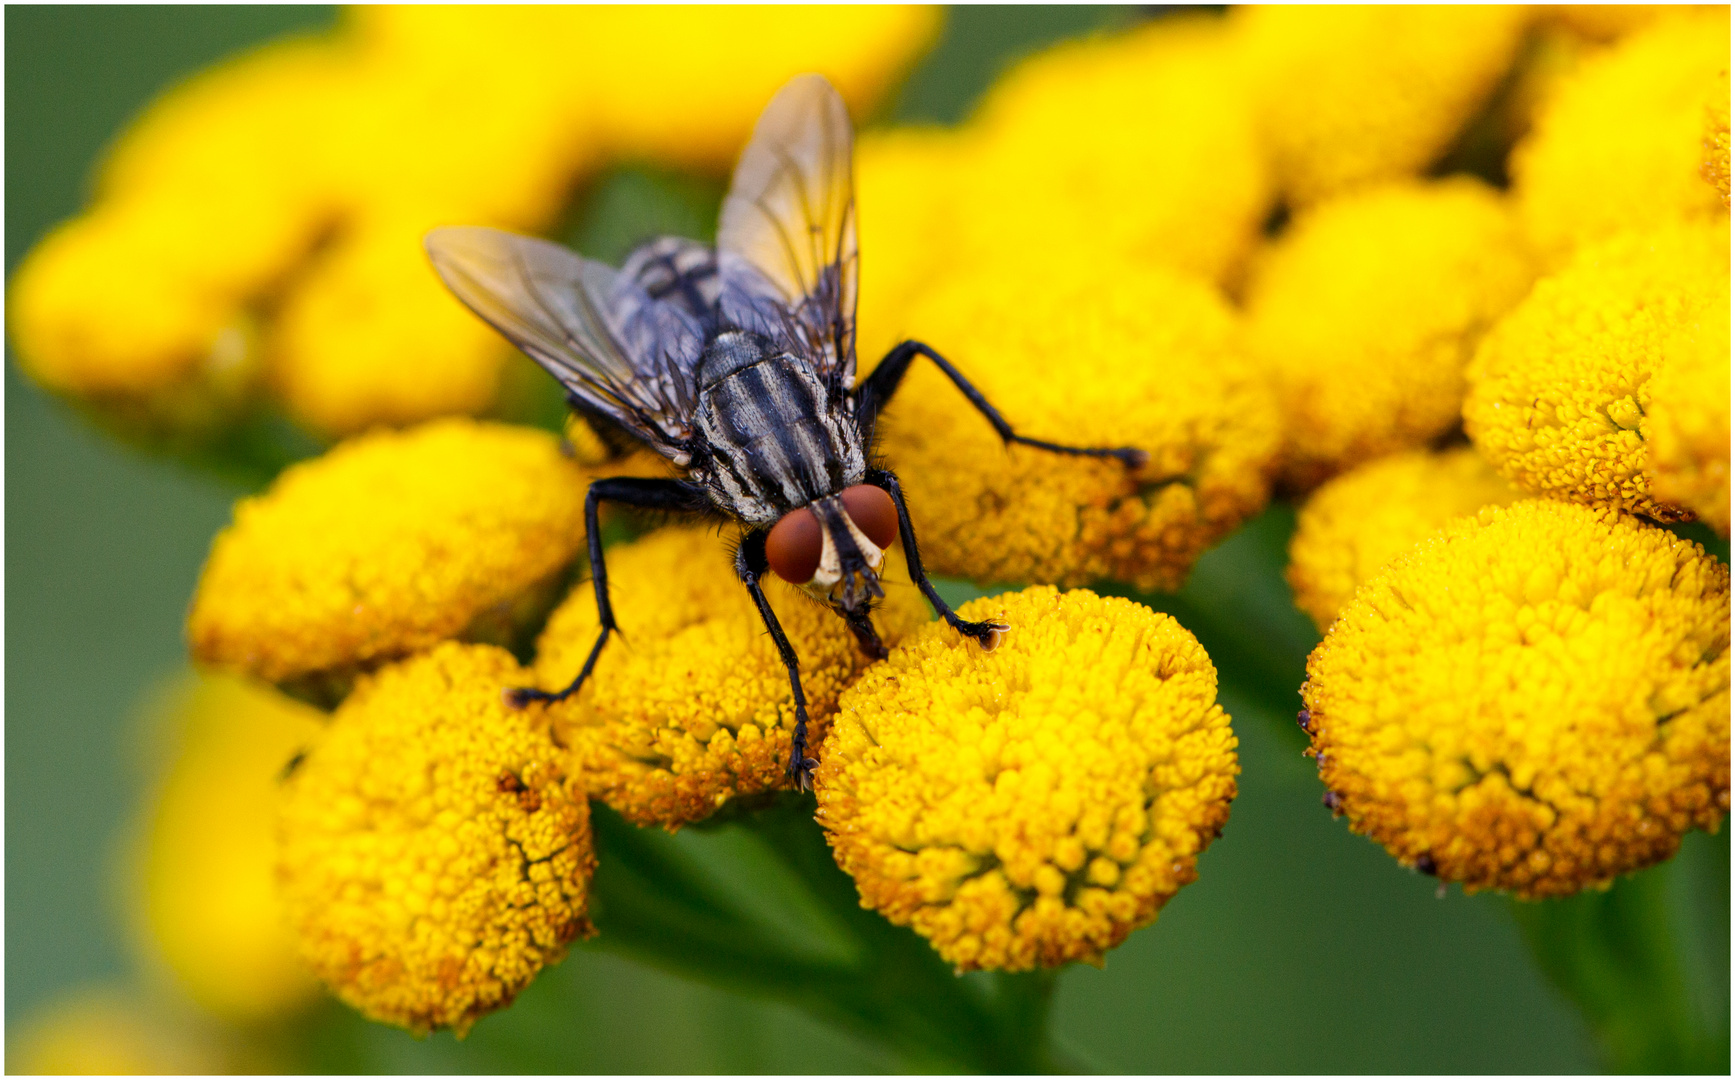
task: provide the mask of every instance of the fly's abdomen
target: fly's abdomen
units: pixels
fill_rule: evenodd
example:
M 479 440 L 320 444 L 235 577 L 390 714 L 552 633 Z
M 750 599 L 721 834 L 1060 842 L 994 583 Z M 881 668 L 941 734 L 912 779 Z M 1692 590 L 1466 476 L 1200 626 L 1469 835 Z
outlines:
M 701 391 L 695 420 L 700 433 L 711 446 L 714 475 L 707 479 L 721 507 L 754 524 L 772 523 L 786 511 L 838 492 L 861 479 L 866 467 L 858 435 L 846 416 L 829 408 L 824 386 L 806 368 L 787 355 L 776 355 L 734 368 Z

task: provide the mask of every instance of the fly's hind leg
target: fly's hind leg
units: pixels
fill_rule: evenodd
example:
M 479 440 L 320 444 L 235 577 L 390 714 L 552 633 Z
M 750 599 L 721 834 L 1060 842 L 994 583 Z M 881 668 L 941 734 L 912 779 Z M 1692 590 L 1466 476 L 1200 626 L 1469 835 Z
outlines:
M 765 552 L 765 533 L 761 530 L 747 534 L 736 551 L 736 571 L 749 592 L 773 640 L 789 676 L 796 715 L 787 774 L 802 792 L 811 790 L 813 771 L 819 762 L 807 754 L 808 717 L 806 700 L 800 679 L 798 659 L 765 595 L 760 583 L 769 566 Z
M 635 478 L 612 478 L 593 481 L 587 491 L 585 506 L 586 538 L 601 631 L 579 674 L 568 686 L 557 692 L 525 687 L 509 689 L 505 695 L 507 703 L 516 709 L 534 701 L 559 702 L 576 693 L 589 678 L 611 633 L 618 631 L 607 588 L 607 576 L 599 524 L 599 505 L 604 500 L 647 509 L 694 512 L 705 509 L 704 499 L 679 481 Z
M 916 356 L 924 356 L 933 362 L 952 382 L 965 397 L 988 421 L 1004 441 L 1062 454 L 1092 457 L 1111 457 L 1121 461 L 1130 468 L 1142 467 L 1150 458 L 1147 452 L 1132 447 L 1109 448 L 1078 447 L 1048 442 L 1019 435 L 984 396 L 948 360 L 920 341 L 906 341 L 891 350 L 856 390 L 856 420 L 865 444 L 870 444 L 879 413 L 895 392 Z

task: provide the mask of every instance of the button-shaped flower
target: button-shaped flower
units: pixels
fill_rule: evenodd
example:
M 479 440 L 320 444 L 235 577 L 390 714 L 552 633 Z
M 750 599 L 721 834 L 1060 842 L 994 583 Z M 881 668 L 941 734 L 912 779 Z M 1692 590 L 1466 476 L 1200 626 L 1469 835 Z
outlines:
M 734 571 L 728 548 L 710 528 L 670 528 L 608 551 L 610 596 L 623 632 L 605 650 L 585 688 L 577 696 L 548 708 L 556 730 L 586 778 L 591 793 L 636 824 L 674 827 L 710 816 L 731 797 L 784 788 L 795 716 L 789 676 L 746 589 Z M 842 619 L 804 594 L 776 580 L 767 583 L 767 595 L 798 657 L 814 742 L 823 741 L 840 694 L 871 664 Z M 567 686 L 582 667 L 601 627 L 589 582 L 577 586 L 551 617 L 538 645 L 537 682 L 552 690 Z M 887 555 L 886 599 L 873 618 L 884 641 L 891 647 L 932 618 L 926 601 L 909 581 L 896 550 Z
M 936 622 L 918 633 L 846 693 L 816 776 L 819 814 L 840 865 L 855 878 L 864 904 L 921 933 L 957 969 L 1021 970 L 1079 960 L 1097 962 L 1196 876 L 1196 859 L 1226 822 L 1238 772 L 1229 718 L 1216 703 L 1216 671 L 1196 641 L 1172 619 L 1126 600 L 1036 586 L 1022 593 L 976 600 L 960 609 L 964 618 L 1001 618 L 1013 627 L 998 649 L 985 653 Z
M 1669 521 L 1691 516 L 1688 508 L 1656 500 L 1647 470 L 1652 380 L 1666 340 L 1730 303 L 1729 233 L 1726 221 L 1683 223 L 1622 235 L 1582 248 L 1565 270 L 1545 279 L 1489 332 L 1468 369 L 1470 388 L 1464 407 L 1465 427 L 1481 453 L 1514 484 L 1528 492 L 1613 506 Z
M 535 713 L 508 708 L 502 693 L 529 678 L 507 652 L 491 647 L 449 643 L 366 679 L 335 713 L 329 730 L 284 783 L 279 873 L 287 908 L 305 960 L 343 1000 L 370 1016 L 421 1031 L 451 1026 L 462 1034 L 479 1016 L 508 1004 L 542 967 L 561 958 L 568 943 L 591 932 L 585 909 L 593 858 L 584 785 Z
M 265 494 L 239 503 L 234 524 L 217 537 L 192 604 L 187 631 L 196 659 L 309 691 L 321 699 L 337 699 L 354 673 L 460 635 L 506 643 L 521 624 L 547 610 L 562 574 L 583 543 L 584 471 L 562 454 L 555 436 L 530 429 L 450 418 L 402 433 L 376 432 L 285 471 Z
M 1520 496 L 1470 447 L 1438 453 L 1410 451 L 1369 462 L 1320 486 L 1300 509 L 1290 544 L 1286 576 L 1294 592 L 1296 606 L 1308 614 L 1323 632 L 1363 584 L 1397 557 L 1421 543 L 1451 521 L 1487 506 L 1510 503 Z
M 1326 202 L 1300 214 L 1290 228 L 1258 258 L 1246 296 L 1249 350 L 1271 374 L 1286 422 L 1280 481 L 1304 491 L 1347 467 L 1398 450 L 1420 447 L 1456 427 L 1464 396 L 1464 369 L 1484 331 L 1523 296 L 1533 277 L 1504 199 L 1477 180 L 1388 183 Z
M 1390 565 L 1363 587 L 1309 659 L 1305 717 L 1329 806 L 1407 865 L 1474 889 L 1497 888 L 1528 898 L 1572 893 L 1668 858 L 1689 828 L 1715 829 L 1730 807 L 1730 579 L 1728 569 L 1695 545 L 1619 512 L 1562 502 L 1530 500 L 1483 511 Z
M 1210 284 L 1157 266 L 1101 259 L 1075 250 L 1044 261 L 1005 259 L 955 272 L 929 291 L 907 316 L 928 342 L 946 354 L 1022 436 L 1084 446 L 1131 446 L 1150 453 L 1148 464 L 1134 471 L 1115 460 L 1087 459 L 1005 444 L 937 369 L 916 365 L 884 416 L 882 449 L 902 480 L 927 567 L 935 572 L 987 582 L 1012 581 L 1079 584 L 1108 577 L 1150 587 L 1177 588 L 1199 554 L 1264 505 L 1279 421 L 1269 390 L 1242 349 L 1234 312 Z

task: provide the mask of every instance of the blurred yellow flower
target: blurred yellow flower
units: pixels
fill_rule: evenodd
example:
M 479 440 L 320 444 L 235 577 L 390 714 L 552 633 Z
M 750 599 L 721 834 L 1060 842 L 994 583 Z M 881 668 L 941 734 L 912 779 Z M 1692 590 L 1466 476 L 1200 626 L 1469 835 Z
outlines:
M 677 826 L 709 816 L 733 796 L 784 788 L 794 714 L 788 675 L 750 597 L 734 572 L 728 548 L 712 528 L 667 528 L 608 552 L 610 595 L 623 633 L 607 647 L 582 693 L 548 708 L 557 736 L 572 752 L 592 794 L 638 825 Z M 799 659 L 814 744 L 823 741 L 840 693 L 871 663 L 837 614 L 777 581 L 766 592 Z M 600 632 L 593 589 L 589 581 L 579 584 L 551 618 L 538 644 L 537 682 L 548 688 L 564 688 L 577 674 Z M 932 618 L 927 602 L 911 585 L 897 549 L 887 553 L 886 598 L 873 621 L 890 647 Z
M 1363 582 L 1453 520 L 1487 506 L 1508 504 L 1520 496 L 1472 448 L 1462 447 L 1443 452 L 1409 451 L 1370 461 L 1321 485 L 1301 507 L 1288 548 L 1290 562 L 1285 572 L 1297 605 L 1323 631 L 1332 623 Z
M 969 124 L 981 137 L 973 182 L 954 190 L 956 225 L 966 258 L 980 261 L 1082 249 L 1165 266 L 1220 281 L 1232 272 L 1255 240 L 1272 198 L 1267 170 L 1228 21 L 1219 16 L 1163 18 L 1121 34 L 1056 46 L 1014 67 L 991 88 Z
M 11 288 L 11 328 L 27 371 L 46 386 L 155 429 L 211 428 L 240 414 L 261 373 L 292 419 L 327 437 L 492 406 L 508 349 L 446 293 L 422 259 L 419 237 L 435 225 L 482 224 L 534 231 L 554 225 L 573 187 L 611 159 L 656 160 L 720 170 L 733 158 L 764 103 L 788 77 L 816 68 L 831 76 L 854 107 L 864 112 L 933 38 L 940 19 L 933 8 L 502 8 L 452 7 L 355 8 L 332 33 L 268 45 L 202 73 L 164 94 L 120 138 L 100 172 L 97 203 L 26 257 Z M 643 77 L 650 52 L 657 54 L 657 79 Z M 229 393 L 212 398 L 213 369 Z
M 206 1033 L 167 1018 L 131 993 L 109 988 L 88 987 L 74 991 L 8 1024 L 6 1060 L 7 1072 L 16 1075 L 193 1075 L 235 1071 L 239 1061 Z
M 1729 65 L 1728 7 L 1706 7 L 1660 19 L 1602 53 L 1588 56 L 1558 86 L 1536 115 L 1534 131 L 1512 153 L 1510 167 L 1519 217 L 1531 243 L 1554 266 L 1564 263 L 1575 247 L 1625 229 L 1654 227 L 1676 217 L 1712 215 L 1723 210 L 1717 191 L 1701 177 L 1706 108 L 1720 96 L 1726 112 L 1729 92 L 1717 75 Z
M 1280 478 L 1287 487 L 1304 491 L 1345 468 L 1396 450 L 1422 446 L 1457 426 L 1464 390 L 1464 368 L 1485 329 L 1521 298 L 1533 276 L 1503 198 L 1477 180 L 1457 178 L 1440 181 L 1405 181 L 1368 188 L 1305 210 L 1256 263 L 1246 301 L 1249 350 L 1271 373 L 1286 426 Z
M 530 677 L 504 650 L 449 642 L 367 678 L 334 714 L 328 733 L 285 782 L 280 827 L 279 879 L 303 957 L 342 999 L 369 1016 L 419 1031 L 449 1027 L 461 1034 L 480 1016 L 509 1004 L 543 966 L 560 960 L 568 943 L 591 932 L 585 909 L 593 858 L 583 779 L 571 771 L 569 756 L 550 739 L 538 713 L 508 708 L 502 694 Z
M 193 1001 L 220 1018 L 241 1023 L 274 1020 L 311 1002 L 318 984 L 300 961 L 286 923 L 275 880 L 277 787 L 285 766 L 318 737 L 323 727 L 321 713 L 271 691 L 229 676 L 208 676 L 178 685 L 163 719 L 172 727 L 173 760 L 143 819 L 135 875 L 142 894 L 141 930 L 154 957 L 165 964 Z
M 1729 306 L 1709 305 L 1699 321 L 1680 326 L 1662 340 L 1655 374 L 1649 384 L 1647 423 L 1648 471 L 1657 499 L 1688 507 L 1724 536 L 1730 533 L 1730 377 L 1731 335 Z
M 1439 157 L 1484 103 L 1514 58 L 1528 14 L 1522 6 L 1347 6 L 1275 5 L 1236 9 L 1232 16 L 1242 40 L 1242 65 L 1254 95 L 1263 138 L 1274 161 L 1277 183 L 1292 204 L 1306 205 L 1360 185 L 1417 174 Z
M 1278 430 L 1271 394 L 1242 349 L 1234 311 L 1209 283 L 1157 266 L 1067 250 L 984 263 L 950 274 L 910 309 L 909 320 L 924 340 L 948 357 L 1023 436 L 1085 446 L 1131 446 L 1151 453 L 1150 463 L 1135 471 L 1114 460 L 1077 458 L 1003 442 L 939 370 L 918 360 L 884 417 L 881 448 L 903 483 L 926 566 L 937 573 L 979 580 L 1078 584 L 1109 577 L 1147 588 L 1178 588 L 1198 555 L 1264 505 Z
M 819 816 L 840 865 L 854 877 L 865 905 L 922 934 L 957 969 L 1022 970 L 1080 960 L 1100 963 L 1104 952 L 1153 919 L 1164 902 L 1196 877 L 1196 859 L 1226 822 L 1239 771 L 1228 717 L 1216 703 L 1216 672 L 1199 644 L 1172 619 L 1124 599 L 1036 586 L 1022 593 L 975 600 L 959 610 L 965 619 L 1001 618 L 1012 626 L 999 649 L 986 653 L 939 623 L 930 624 L 847 691 L 816 776 Z
M 1572 893 L 1670 857 L 1688 828 L 1716 829 L 1729 807 L 1730 745 L 1729 570 L 1698 546 L 1613 510 L 1532 499 L 1463 520 L 1385 569 L 1362 588 L 1309 660 L 1305 718 L 1330 806 L 1404 864 L 1474 889 L 1499 888 L 1527 898 Z
M 339 697 L 355 672 L 460 635 L 503 643 L 551 604 L 562 575 L 584 540 L 583 506 L 588 478 L 547 432 L 449 418 L 405 432 L 377 432 L 345 443 L 323 457 L 287 469 L 265 494 L 238 503 L 233 524 L 215 539 L 188 616 L 188 635 L 195 658 L 329 698 Z
M 1731 147 L 1730 143 L 1731 109 L 1729 69 L 1726 65 L 1719 75 L 1706 108 L 1702 140 L 1701 175 L 1720 195 L 1725 209 L 1729 209 L 1731 198 Z
M 1465 427 L 1481 452 L 1513 483 L 1529 492 L 1615 506 L 1668 521 L 1691 516 L 1686 507 L 1656 501 L 1648 473 L 1652 380 L 1664 339 L 1730 303 L 1728 221 L 1676 223 L 1582 247 L 1567 268 L 1544 280 L 1487 334 L 1468 371 L 1470 389 L 1464 405 Z

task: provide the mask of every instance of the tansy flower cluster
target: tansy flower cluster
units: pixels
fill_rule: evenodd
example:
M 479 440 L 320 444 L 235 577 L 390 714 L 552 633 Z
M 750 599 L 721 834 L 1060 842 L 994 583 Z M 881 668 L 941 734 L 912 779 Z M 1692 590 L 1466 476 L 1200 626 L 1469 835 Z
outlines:
M 135 433 L 182 438 L 231 423 L 263 394 L 302 426 L 326 436 L 492 407 L 510 349 L 441 289 L 420 251 L 420 236 L 439 224 L 483 224 L 535 231 L 554 225 L 572 189 L 611 160 L 649 160 L 717 172 L 728 166 L 769 94 L 797 72 L 820 69 L 859 111 L 878 98 L 930 39 L 937 24 L 931 8 L 693 9 L 382 7 L 353 9 L 332 33 L 272 44 L 204 72 L 164 95 L 120 138 L 99 169 L 93 205 L 40 243 L 10 285 L 10 326 L 21 362 L 38 383 L 84 402 Z
M 1501 8 L 1259 10 L 1173 17 L 1048 50 L 1009 69 L 961 126 L 870 131 L 858 143 L 862 370 L 906 336 L 943 351 L 1022 435 L 1147 452 L 1139 468 L 1006 446 L 939 372 L 918 363 L 885 414 L 876 451 L 901 476 L 929 570 L 982 583 L 1036 583 L 961 609 L 1012 628 L 991 653 L 935 621 L 894 551 L 874 621 L 892 654 L 872 663 L 836 615 L 778 584 L 768 598 L 799 658 L 817 756 L 818 821 L 865 905 L 924 936 L 959 971 L 1098 962 L 1187 883 L 1227 818 L 1239 768 L 1212 661 L 1179 623 L 1130 601 L 1053 589 L 1105 580 L 1173 591 L 1205 551 L 1264 506 L 1274 481 L 1303 504 L 1288 570 L 1298 603 L 1328 634 L 1310 661 L 1304 718 L 1331 806 L 1410 867 L 1528 897 L 1564 894 L 1668 857 L 1688 828 L 1716 828 L 1728 806 L 1728 571 L 1700 549 L 1634 515 L 1728 525 L 1727 87 L 1711 61 L 1727 40 L 1726 12 L 1678 12 L 1573 30 L 1573 15 Z M 370 1015 L 418 1030 L 465 1027 L 508 1001 L 590 927 L 591 799 L 639 826 L 681 827 L 786 784 L 794 706 L 785 669 L 714 528 L 608 520 L 610 592 L 623 629 L 575 697 L 514 711 L 503 691 L 568 685 L 600 629 L 582 558 L 584 485 L 600 476 L 669 474 L 646 453 L 622 457 L 582 419 L 553 433 L 439 414 L 487 409 L 505 349 L 436 289 L 415 241 L 429 223 L 549 226 L 575 178 L 624 155 L 710 168 L 725 162 L 783 73 L 818 66 L 860 104 L 927 40 L 932 17 L 898 10 L 789 16 L 766 46 L 763 25 L 608 11 L 358 15 L 343 37 L 270 49 L 187 85 L 122 140 L 93 210 L 45 242 L 14 283 L 14 336 L 36 378 L 120 416 L 224 418 L 262 384 L 302 423 L 334 436 L 389 422 L 279 476 L 215 540 L 188 619 L 194 657 L 335 709 L 281 788 L 276 881 L 303 960 L 339 995 Z M 524 63 L 506 42 L 620 41 L 655 29 L 661 48 L 732 58 L 735 33 L 774 59 L 701 95 L 665 85 L 614 96 L 610 49 L 586 76 Z M 365 140 L 370 109 L 408 120 L 381 154 L 346 155 L 317 200 L 273 150 L 236 151 L 256 117 L 298 114 L 293 86 L 314 102 L 361 102 L 343 138 Z M 180 144 L 270 175 L 243 183 L 252 239 L 200 261 L 165 226 Z M 1427 176 L 1506 83 L 1533 91 L 1508 190 L 1487 178 Z M 84 274 L 131 306 L 152 300 L 96 273 L 124 246 L 104 223 L 127 207 L 137 249 L 188 273 L 151 279 L 175 298 L 146 314 L 74 296 Z M 1540 23 L 1573 37 L 1572 64 L 1526 83 L 1513 69 Z M 451 142 L 433 136 L 457 86 L 491 85 Z M 437 192 L 404 162 L 452 164 Z M 259 92 L 223 113 L 214 86 Z

